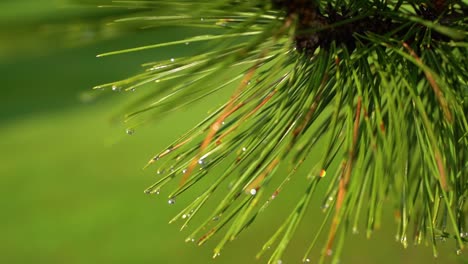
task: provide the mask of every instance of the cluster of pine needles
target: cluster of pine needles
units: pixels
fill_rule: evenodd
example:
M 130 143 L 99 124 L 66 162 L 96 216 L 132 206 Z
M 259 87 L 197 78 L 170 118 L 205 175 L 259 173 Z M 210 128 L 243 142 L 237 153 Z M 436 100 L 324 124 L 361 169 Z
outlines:
M 174 219 L 184 221 L 183 228 L 193 220 L 199 223 L 187 240 L 202 244 L 218 232 L 222 236 L 215 250 L 216 257 L 227 242 L 236 238 L 280 194 L 294 176 L 304 187 L 303 194 L 260 251 L 258 257 L 270 250 L 270 263 L 278 263 L 308 209 L 321 214 L 310 202 L 321 182 L 326 190 L 322 209 L 325 219 L 323 223 L 307 220 L 319 230 L 302 258 L 305 262 L 339 258 L 346 235 L 364 225 L 367 237 L 380 225 L 383 206 L 393 208 L 397 227 L 397 239 L 406 247 L 408 243 L 430 244 L 436 257 L 438 242 L 451 239 L 455 242 L 457 254 L 461 254 L 468 240 L 467 216 L 468 212 L 468 5 L 466 1 L 416 1 L 379 0 L 367 1 L 261 0 L 171 1 L 115 1 L 107 7 L 132 9 L 132 14 L 118 19 L 114 23 L 138 25 L 149 29 L 159 27 L 187 27 L 208 32 L 194 37 L 101 54 L 105 56 L 175 45 L 204 43 L 206 48 L 196 55 L 146 63 L 144 72 L 124 80 L 102 85 L 98 88 L 140 92 L 141 96 L 132 102 L 125 117 L 128 122 L 161 116 L 226 89 L 232 89 L 230 98 L 189 131 L 152 158 L 149 163 L 158 165 L 157 181 L 145 192 L 157 193 L 174 179 L 179 183 L 169 196 L 169 204 L 198 184 L 201 191 Z M 210 213 L 206 220 L 194 219 L 202 208 Z M 321 257 L 310 255 L 311 249 L 317 246 L 323 247 Z M 216 167 L 223 168 L 209 181 L 204 181 Z M 202 207 L 211 199 L 217 199 L 215 208 Z M 321 233 L 328 234 L 325 242 L 317 243 Z

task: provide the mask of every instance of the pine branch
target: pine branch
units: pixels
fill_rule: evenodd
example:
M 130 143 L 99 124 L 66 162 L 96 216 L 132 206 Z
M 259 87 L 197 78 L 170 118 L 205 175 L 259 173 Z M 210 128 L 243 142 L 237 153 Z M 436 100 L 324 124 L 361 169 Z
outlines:
M 223 168 L 222 174 L 203 184 L 204 191 L 170 222 L 184 220 L 183 230 L 209 199 L 217 199 L 217 207 L 211 210 L 209 215 L 187 239 L 202 244 L 219 232 L 225 233 L 213 255 L 218 256 L 225 244 L 234 239 L 254 221 L 283 190 L 292 177 L 299 177 L 305 186 L 304 194 L 292 211 L 259 253 L 258 258 L 271 246 L 277 245 L 269 258 L 269 263 L 277 263 L 291 240 L 324 177 L 330 177 L 323 207 L 326 217 L 319 229 L 323 233 L 328 225 L 328 241 L 324 243 L 320 263 L 331 257 L 337 261 L 346 233 L 356 232 L 363 223 L 368 237 L 379 226 L 384 200 L 393 203 L 400 241 L 406 247 L 411 239 L 417 244 L 431 242 L 436 257 L 438 241 L 448 238 L 455 240 L 458 254 L 465 248 L 468 239 L 466 198 L 468 194 L 468 72 L 466 60 L 468 56 L 468 4 L 464 1 L 315 1 L 308 0 L 236 1 L 156 1 L 116 1 L 111 6 L 141 8 L 141 14 L 119 19 L 115 23 L 137 23 L 144 27 L 183 26 L 204 28 L 211 34 L 102 54 L 104 56 L 197 42 L 209 43 L 210 48 L 194 56 L 147 63 L 145 72 L 127 79 L 102 85 L 95 88 L 128 91 L 140 90 L 142 95 L 127 108 L 126 122 L 138 122 L 162 115 L 237 84 L 228 101 L 149 161 L 148 165 L 159 165 L 157 182 L 147 189 L 146 193 L 157 193 L 175 178 L 180 183 L 169 196 L 169 203 L 174 204 L 177 198 L 208 177 L 214 168 Z M 310 262 L 310 250 L 317 244 L 318 233 L 302 260 Z M 310 172 L 307 176 L 295 172 L 303 166 Z M 282 167 L 289 167 L 287 176 L 276 172 Z M 367 211 L 367 218 L 361 219 L 363 210 Z M 229 191 L 219 190 L 229 184 Z M 223 198 L 216 198 L 215 193 L 222 193 Z

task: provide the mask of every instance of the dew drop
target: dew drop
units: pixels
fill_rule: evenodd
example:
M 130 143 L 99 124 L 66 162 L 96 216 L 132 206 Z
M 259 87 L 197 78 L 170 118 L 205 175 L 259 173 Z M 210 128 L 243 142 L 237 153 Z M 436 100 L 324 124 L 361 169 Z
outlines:
M 155 193 L 157 195 L 161 194 L 160 193 L 160 189 L 156 189 L 153 193 Z
M 175 202 L 176 202 L 174 198 L 172 198 L 168 200 L 168 204 L 173 205 L 171 204 L 175 204 Z
M 329 257 L 330 256 L 333 254 L 333 250 L 332 249 L 328 249 L 326 253 Z
M 214 216 L 216 217 L 213 217 L 212 221 L 218 221 L 219 220 L 219 216 Z
M 144 190 L 145 195 L 146 194 L 150 194 L 151 192 L 151 191 L 147 189 L 148 190 Z
M 183 169 L 182 172 L 184 175 L 187 171 L 187 169 Z
M 255 195 L 257 192 L 257 190 L 255 189 L 251 189 L 250 192 L 251 195 Z
M 128 128 L 127 130 L 126 128 L 126 133 L 129 135 L 133 135 L 135 131 L 133 130 L 135 129 Z
M 352 229 L 352 233 L 355 234 L 359 234 L 359 231 L 357 227 L 353 227 Z
M 200 166 L 200 167 L 204 168 L 206 164 L 206 162 L 203 158 L 199 160 L 198 163 Z
M 201 19 L 200 17 L 200 21 L 204 21 L 204 20 L 203 16 Z
M 281 260 L 277 260 L 277 264 L 283 264 L 283 261 Z
M 406 235 L 401 238 L 401 242 L 404 248 L 407 248 L 408 244 Z
M 462 254 L 462 250 L 461 249 L 457 249 L 456 253 L 457 255 L 461 255 Z
M 170 61 L 173 62 L 176 60 L 173 58 L 171 58 Z
M 137 90 L 135 88 L 131 88 L 130 90 L 131 92 L 135 92 Z
M 189 42 L 185 42 L 185 45 L 189 45 L 190 43 Z
M 243 147 L 242 150 L 244 152 L 246 152 L 247 148 L 246 150 L 246 147 Z
M 307 258 L 302 262 L 306 263 L 310 263 L 310 259 L 308 258 Z
M 397 234 L 395 236 L 395 241 L 399 242 L 398 241 L 400 240 L 400 236 L 401 235 Z
M 113 85 L 112 87 L 112 91 L 115 91 L 120 92 L 121 90 L 121 88 L 116 85 Z
M 219 256 L 220 256 L 220 252 L 216 252 L 213 256 L 213 258 L 215 258 Z
M 324 177 L 326 176 L 326 170 L 322 169 L 320 172 L 320 175 L 319 176 L 323 178 Z
M 460 235 L 461 239 L 462 238 L 468 237 L 468 232 L 461 232 Z
M 182 219 L 185 219 L 189 216 L 187 214 L 183 214 L 182 217 Z
M 271 200 L 275 199 L 278 195 L 279 194 L 279 190 L 277 190 L 279 189 L 275 190 L 273 194 L 271 196 Z

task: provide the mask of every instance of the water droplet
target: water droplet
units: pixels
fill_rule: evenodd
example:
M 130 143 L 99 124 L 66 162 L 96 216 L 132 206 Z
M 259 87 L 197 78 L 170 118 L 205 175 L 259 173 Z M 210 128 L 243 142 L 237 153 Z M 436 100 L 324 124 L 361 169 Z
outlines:
M 277 264 L 283 264 L 283 261 L 281 260 L 277 260 Z
M 462 254 L 462 250 L 461 249 L 457 249 L 456 253 L 457 255 L 461 255 Z
M 133 130 L 135 129 L 128 128 L 127 130 L 126 128 L 126 133 L 129 135 L 133 135 L 135 131 Z
M 185 45 L 189 45 L 190 43 L 189 42 L 185 42 Z
M 204 168 L 206 164 L 206 162 L 203 158 L 199 160 L 198 163 L 202 168 Z
M 168 200 L 168 204 L 173 205 L 171 204 L 175 204 L 175 202 L 176 202 L 174 198 L 172 198 Z
M 302 262 L 306 263 L 310 263 L 310 259 L 308 258 L 307 258 Z
M 330 256 L 333 254 L 333 250 L 332 249 L 328 249 L 326 253 L 329 257 Z
M 131 92 L 135 92 L 137 90 L 135 88 L 131 88 L 130 90 Z
M 173 62 L 176 60 L 173 58 L 171 58 L 170 61 Z
M 159 83 L 160 81 L 160 79 L 155 80 L 156 83 Z
M 144 190 L 145 195 L 146 194 L 150 194 L 151 192 L 151 191 L 147 189 L 148 190 Z
M 326 175 L 326 170 L 322 169 L 320 172 L 319 176 L 321 177 L 325 177 Z
M 182 172 L 184 175 L 187 171 L 187 169 L 183 169 Z
M 120 92 L 121 90 L 121 88 L 116 85 L 113 85 L 112 87 L 112 91 L 115 91 Z
M 200 18 L 201 21 L 205 21 L 204 20 L 203 16 L 202 18 Z
M 359 231 L 357 227 L 353 227 L 352 232 L 354 234 L 359 234 Z
M 182 217 L 182 219 L 185 219 L 189 216 L 187 214 L 183 214 Z
M 243 147 L 242 150 L 244 152 L 246 152 L 247 148 L 246 150 L 246 147 Z
M 250 85 L 251 83 L 251 81 L 249 81 L 248 80 L 247 85 Z
M 219 252 L 215 252 L 215 255 L 214 253 L 213 258 L 215 258 L 219 256 L 220 256 L 221 253 Z
M 257 192 L 257 190 L 255 189 L 251 189 L 250 192 L 251 195 L 255 195 Z
M 218 221 L 219 220 L 219 216 L 214 216 L 216 217 L 213 217 L 212 221 Z
M 401 238 L 401 242 L 404 248 L 407 248 L 408 244 L 406 235 Z
M 156 189 L 156 190 L 152 192 L 155 193 L 157 195 L 161 194 L 160 193 L 160 189 Z
M 460 235 L 461 239 L 462 238 L 468 237 L 468 232 L 461 232 Z
M 278 196 L 279 192 L 278 188 L 276 191 L 275 189 L 275 191 L 271 196 L 272 201 L 274 199 Z

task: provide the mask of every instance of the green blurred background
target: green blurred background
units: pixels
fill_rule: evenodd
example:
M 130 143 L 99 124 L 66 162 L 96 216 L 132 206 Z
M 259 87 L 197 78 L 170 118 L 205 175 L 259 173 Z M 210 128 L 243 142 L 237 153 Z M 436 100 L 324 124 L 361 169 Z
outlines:
M 193 49 L 178 47 L 97 59 L 96 55 L 103 52 L 175 39 L 191 33 L 180 29 L 164 29 L 141 31 L 124 30 L 118 31 L 105 25 L 119 10 L 103 10 L 88 6 L 68 5 L 65 1 L 39 0 L 4 1 L 0 2 L 0 176 L 0 263 L 262 263 L 267 259 L 255 260 L 255 254 L 284 217 L 300 192 L 301 181 L 292 185 L 288 193 L 273 206 L 239 239 L 230 244 L 215 261 L 211 259 L 212 250 L 218 237 L 201 247 L 183 242 L 190 232 L 178 232 L 178 226 L 166 224 L 194 195 L 187 195 L 174 205 L 168 205 L 163 192 L 160 196 L 145 196 L 142 191 L 156 179 L 155 169 L 141 170 L 146 161 L 206 114 L 207 107 L 217 106 L 218 102 L 209 101 L 178 112 L 137 129 L 132 136 L 126 135 L 124 125 L 112 121 L 116 111 L 132 94 L 90 90 L 93 86 L 125 77 L 138 72 L 141 63 L 189 54 Z M 405 250 L 394 239 L 395 227 L 390 218 L 371 240 L 365 240 L 364 234 L 350 235 L 345 246 L 341 263 L 468 263 L 465 255 L 456 257 L 453 242 L 441 243 L 440 257 L 435 260 L 429 247 L 410 247 Z M 282 263 L 300 263 L 303 253 L 314 233 L 308 226 L 318 226 L 321 217 L 318 203 L 313 203 L 307 219 L 292 242 Z

